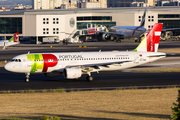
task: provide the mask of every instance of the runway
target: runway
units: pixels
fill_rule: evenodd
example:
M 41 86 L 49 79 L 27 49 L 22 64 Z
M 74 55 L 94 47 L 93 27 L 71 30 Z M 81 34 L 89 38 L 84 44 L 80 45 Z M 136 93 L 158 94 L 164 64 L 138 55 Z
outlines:
M 180 77 L 179 73 L 143 73 L 125 72 L 117 71 L 103 72 L 98 73 L 100 74 L 94 73 L 92 73 L 94 80 L 93 82 L 89 82 L 85 80 L 86 76 L 82 76 L 79 80 L 69 80 L 65 79 L 62 75 L 57 77 L 45 77 L 41 74 L 31 74 L 29 83 L 25 83 L 24 78 L 25 80 L 25 74 L 12 73 L 5 70 L 3 69 L 5 68 L 0 67 L 0 77 L 1 75 L 0 84 L 0 90 L 19 90 L 40 89 L 52 89 L 63 88 L 67 89 L 76 88 L 89 88 L 110 87 L 115 87 L 136 86 L 143 86 L 164 85 L 179 85 L 180 83 Z
M 143 86 L 166 85 L 179 85 L 180 83 L 180 74 L 178 73 L 142 73 L 130 72 L 112 71 L 96 73 L 92 73 L 94 80 L 95 81 L 91 82 L 86 81 L 86 76 L 84 75 L 78 80 L 69 80 L 65 79 L 62 75 L 55 77 L 44 77 L 43 74 L 31 74 L 30 77 L 30 82 L 28 83 L 25 82 L 25 74 L 14 73 L 6 71 L 3 67 L 0 67 L 0 90 L 19 90 L 42 89 L 54 89 L 63 88 L 67 89 L 78 88 L 91 88 L 114 87 L 139 86 Z M 20 45 L 9 48 L 8 49 L 3 51 L 2 49 L 0 52 L 0 57 L 1 55 L 0 61 L 3 60 L 9 60 L 15 56 L 19 54 L 26 53 L 26 51 L 31 50 L 31 52 L 57 52 L 80 51 L 96 51 L 100 50 L 100 49 L 105 51 L 118 50 L 125 50 L 129 48 L 130 48 L 134 49 L 137 45 L 137 43 L 130 43 L 116 44 L 112 43 L 108 45 L 107 43 L 87 43 L 86 45 L 91 48 L 78 48 L 79 44 L 73 44 L 66 47 L 60 45 L 56 45 L 53 49 L 49 48 L 50 45 L 45 45 L 37 47 L 33 49 L 33 46 L 29 45 Z M 147 64 L 143 66 L 137 67 L 140 68 L 147 68 L 147 67 L 151 68 L 164 66 L 167 67 L 171 67 L 176 65 L 180 66 L 180 55 L 178 54 L 173 55 L 169 54 L 168 53 L 168 57 L 159 61 Z M 169 48 L 178 47 L 179 43 L 177 45 L 177 42 L 171 42 L 173 43 L 169 43 Z M 167 47 L 168 43 L 162 43 L 164 44 L 160 45 L 162 48 Z

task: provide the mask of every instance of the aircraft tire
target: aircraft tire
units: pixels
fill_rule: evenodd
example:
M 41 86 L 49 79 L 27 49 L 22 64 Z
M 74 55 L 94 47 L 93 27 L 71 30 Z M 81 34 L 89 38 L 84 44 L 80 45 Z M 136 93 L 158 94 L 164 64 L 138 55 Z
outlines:
M 86 77 L 87 81 L 93 81 L 93 77 L 92 76 L 88 76 Z
M 121 41 L 120 39 L 115 41 L 118 43 L 122 42 Z
M 25 82 L 29 82 L 29 81 L 28 77 L 26 80 L 25 78 Z

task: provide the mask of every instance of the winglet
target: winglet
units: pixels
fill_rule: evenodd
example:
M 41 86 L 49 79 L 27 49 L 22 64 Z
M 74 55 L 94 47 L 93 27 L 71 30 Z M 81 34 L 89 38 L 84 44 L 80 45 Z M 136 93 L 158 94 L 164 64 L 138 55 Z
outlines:
M 154 24 L 154 25 L 149 32 L 144 38 L 137 48 L 132 51 L 145 52 L 157 52 L 158 50 L 159 42 L 161 34 L 163 24 L 161 23 L 158 23 Z

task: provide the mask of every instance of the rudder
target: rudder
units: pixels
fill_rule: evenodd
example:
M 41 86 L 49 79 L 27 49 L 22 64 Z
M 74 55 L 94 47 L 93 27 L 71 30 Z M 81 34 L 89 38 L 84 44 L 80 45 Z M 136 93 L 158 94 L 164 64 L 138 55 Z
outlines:
M 133 51 L 149 52 L 157 52 L 159 44 L 159 42 L 161 34 L 163 24 L 161 23 L 158 23 L 154 24 L 154 25 L 148 33 L 144 38 L 137 48 L 134 50 Z

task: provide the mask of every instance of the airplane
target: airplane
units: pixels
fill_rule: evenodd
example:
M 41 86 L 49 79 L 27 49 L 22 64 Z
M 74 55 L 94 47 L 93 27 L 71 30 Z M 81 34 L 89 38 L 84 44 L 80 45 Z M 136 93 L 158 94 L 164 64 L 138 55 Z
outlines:
M 14 35 L 11 39 L 7 40 L 1 40 L 0 42 L 0 46 L 4 46 L 4 47 L 13 45 L 18 44 L 19 44 L 18 41 L 18 39 L 19 33 L 14 33 Z
M 103 41 L 104 40 L 114 40 L 115 37 L 117 42 L 121 42 L 121 39 L 128 38 L 138 38 L 147 30 L 144 27 L 145 22 L 146 10 L 145 8 L 142 18 L 142 22 L 141 20 L 140 26 L 114 26 L 109 29 L 110 30 L 102 34 Z M 139 40 L 140 42 L 140 39 Z
M 95 52 L 68 52 L 46 53 L 32 53 L 22 54 L 15 57 L 9 62 L 4 66 L 5 69 L 12 72 L 22 73 L 26 73 L 26 77 L 25 82 L 29 82 L 29 79 L 30 73 L 43 73 L 46 77 L 57 76 L 61 74 L 63 74 L 66 79 L 76 79 L 80 78 L 83 74 L 87 74 L 87 78 L 85 78 L 89 81 L 93 81 L 93 77 L 91 75 L 92 72 L 96 72 L 99 73 L 99 71 L 104 71 L 121 70 L 127 68 L 134 67 L 166 57 L 166 53 L 158 52 L 157 53 L 158 49 L 161 32 L 163 24 L 161 23 L 156 23 L 149 32 L 144 38 L 138 46 L 137 48 L 131 51 L 115 51 L 101 52 L 103 51 Z

